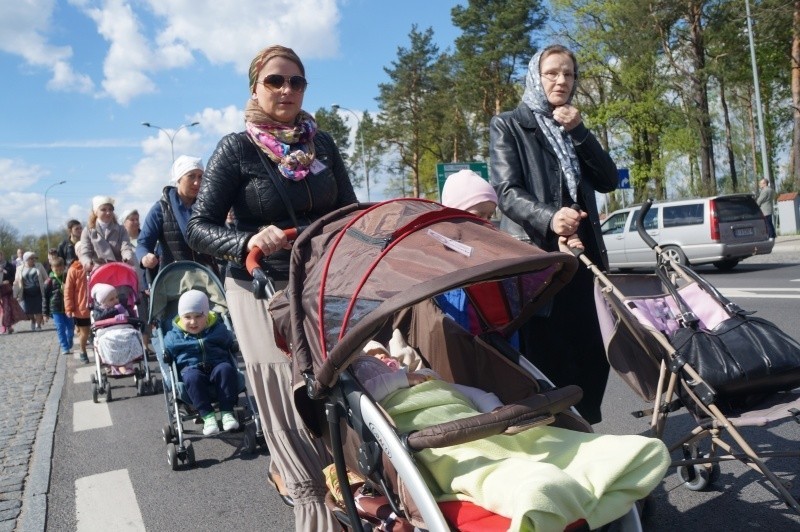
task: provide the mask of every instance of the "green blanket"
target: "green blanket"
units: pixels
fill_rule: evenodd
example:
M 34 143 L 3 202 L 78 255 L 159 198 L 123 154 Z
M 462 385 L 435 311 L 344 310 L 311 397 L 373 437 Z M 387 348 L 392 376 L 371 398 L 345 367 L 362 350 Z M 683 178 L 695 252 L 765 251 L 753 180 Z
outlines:
M 423 471 L 437 501 L 467 500 L 512 520 L 511 530 L 563 531 L 566 526 L 582 518 L 594 529 L 625 515 L 637 500 L 645 497 L 662 479 L 670 462 L 668 451 L 660 440 L 638 436 L 619 436 L 584 433 L 546 426 L 534 428 L 514 435 L 499 435 L 466 444 L 421 451 L 416 456 L 428 471 Z M 447 383 L 434 380 L 413 387 L 399 390 L 385 398 L 382 404 L 403 433 L 447 421 L 472 416 L 477 413 L 470 401 Z

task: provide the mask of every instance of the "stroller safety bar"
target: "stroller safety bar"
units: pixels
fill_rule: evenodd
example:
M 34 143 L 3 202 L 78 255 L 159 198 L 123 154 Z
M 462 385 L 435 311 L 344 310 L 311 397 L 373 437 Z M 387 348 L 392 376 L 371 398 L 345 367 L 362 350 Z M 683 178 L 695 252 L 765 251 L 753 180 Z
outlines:
M 492 412 L 435 425 L 409 434 L 406 439 L 409 447 L 412 451 L 419 451 L 428 448 L 440 448 L 482 439 L 491 436 L 506 433 L 511 434 L 553 422 L 555 414 L 567 410 L 582 399 L 582 389 L 574 384 L 534 395 L 519 402 L 506 405 Z

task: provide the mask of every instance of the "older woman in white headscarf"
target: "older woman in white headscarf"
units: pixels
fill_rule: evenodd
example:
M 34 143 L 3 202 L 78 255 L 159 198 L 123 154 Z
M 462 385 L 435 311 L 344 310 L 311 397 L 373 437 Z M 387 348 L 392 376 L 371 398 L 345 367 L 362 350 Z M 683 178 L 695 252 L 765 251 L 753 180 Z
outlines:
M 579 73 L 575 55 L 564 46 L 552 45 L 538 52 L 530 62 L 521 103 L 516 109 L 494 116 L 490 123 L 490 175 L 503 216 L 501 227 L 547 251 L 557 251 L 560 238 L 578 234 L 587 255 L 595 263 L 607 269 L 607 259 L 594 192 L 606 193 L 615 189 L 618 181 L 615 163 L 583 122 L 580 111 L 572 103 Z M 578 384 L 584 389 L 583 400 L 576 407 L 591 424 L 601 420 L 600 408 L 609 372 L 594 304 L 591 272 L 580 267 L 572 281 L 555 296 L 549 318 L 535 317 L 521 330 L 524 353 L 557 385 Z
M 23 254 L 23 263 L 16 271 L 13 290 L 14 295 L 20 302 L 31 323 L 31 330 L 41 330 L 44 319 L 43 310 L 43 302 L 46 282 L 48 277 L 46 270 L 37 259 L 35 252 L 28 251 Z
M 96 266 L 111 262 L 125 262 L 132 266 L 135 266 L 135 251 L 130 241 L 127 230 L 119 224 L 114 213 L 114 199 L 107 196 L 93 196 L 92 201 L 92 210 L 89 216 L 87 227 L 82 233 L 79 259 L 86 272 L 90 273 Z

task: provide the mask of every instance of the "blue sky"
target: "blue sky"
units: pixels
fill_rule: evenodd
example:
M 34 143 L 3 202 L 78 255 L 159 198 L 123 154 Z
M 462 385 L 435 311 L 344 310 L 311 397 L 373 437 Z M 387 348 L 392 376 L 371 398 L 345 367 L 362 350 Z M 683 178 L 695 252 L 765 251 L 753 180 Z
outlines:
M 303 107 L 310 112 L 337 103 L 358 113 L 377 111 L 378 84 L 388 80 L 384 71 L 396 57 L 398 46 L 407 47 L 412 24 L 433 29 L 441 50 L 451 49 L 458 32 L 451 24 L 450 9 L 461 2 L 438 0 L 21 0 L 0 3 L 0 181 L 0 217 L 24 235 L 45 233 L 45 191 L 50 232 L 60 229 L 68 218 L 86 219 L 93 194 L 115 196 L 118 212 L 136 207 L 144 215 L 167 182 L 171 163 L 170 144 L 164 132 L 140 125 L 146 121 L 172 131 L 183 124 L 199 121 L 200 125 L 182 130 L 174 136 L 175 155 L 192 154 L 207 160 L 219 139 L 226 133 L 243 129 L 242 108 L 248 96 L 246 68 L 257 51 L 268 44 L 280 43 L 294 48 L 304 61 L 309 84 Z M 380 183 L 371 187 L 372 200 L 383 191 Z M 356 125 L 352 114 L 342 111 L 343 118 Z

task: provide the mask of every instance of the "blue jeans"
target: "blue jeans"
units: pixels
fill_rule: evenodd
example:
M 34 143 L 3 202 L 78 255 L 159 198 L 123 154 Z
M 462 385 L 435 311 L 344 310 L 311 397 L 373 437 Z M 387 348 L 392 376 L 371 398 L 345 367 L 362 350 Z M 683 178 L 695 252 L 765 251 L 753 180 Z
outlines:
M 215 388 L 220 412 L 232 412 L 237 399 L 239 388 L 238 371 L 228 362 L 222 362 L 217 364 L 207 372 L 197 367 L 188 367 L 181 370 L 181 377 L 193 406 L 202 417 L 213 411 L 212 402 L 212 384 Z
M 74 334 L 74 322 L 72 318 L 67 317 L 65 313 L 53 313 L 52 317 L 57 333 L 58 338 L 62 351 L 72 350 Z

